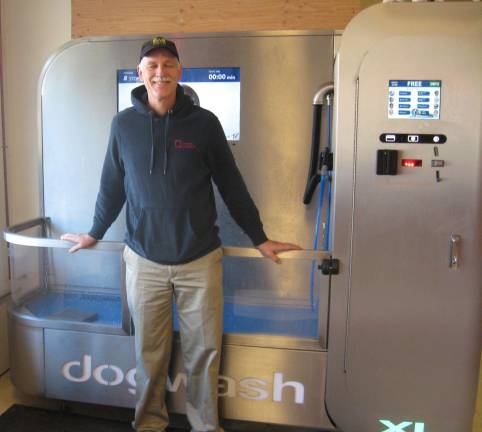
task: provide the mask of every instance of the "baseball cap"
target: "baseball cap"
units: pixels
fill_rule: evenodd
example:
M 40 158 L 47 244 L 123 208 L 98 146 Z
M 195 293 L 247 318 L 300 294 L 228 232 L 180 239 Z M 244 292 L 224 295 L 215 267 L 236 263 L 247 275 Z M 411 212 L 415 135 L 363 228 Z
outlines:
M 140 53 L 140 60 L 151 51 L 157 49 L 165 49 L 172 53 L 179 61 L 179 55 L 175 43 L 172 41 L 160 36 L 157 36 L 145 42 L 142 46 Z

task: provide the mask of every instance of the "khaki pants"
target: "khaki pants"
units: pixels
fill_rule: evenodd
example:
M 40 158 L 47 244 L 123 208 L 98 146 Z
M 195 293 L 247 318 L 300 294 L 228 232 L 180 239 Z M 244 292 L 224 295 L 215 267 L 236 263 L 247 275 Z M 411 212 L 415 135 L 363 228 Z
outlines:
M 126 284 L 128 304 L 135 328 L 136 378 L 136 410 L 133 424 L 137 431 L 164 431 L 168 424 L 168 417 L 165 401 L 166 384 L 172 344 L 172 299 L 175 298 L 179 318 L 181 342 L 184 366 L 187 376 L 186 411 L 193 432 L 221 431 L 218 425 L 217 392 L 222 333 L 223 302 L 222 285 L 222 249 L 218 248 L 205 256 L 186 264 L 174 265 L 163 265 L 147 260 L 126 247 L 124 253 L 126 265 Z

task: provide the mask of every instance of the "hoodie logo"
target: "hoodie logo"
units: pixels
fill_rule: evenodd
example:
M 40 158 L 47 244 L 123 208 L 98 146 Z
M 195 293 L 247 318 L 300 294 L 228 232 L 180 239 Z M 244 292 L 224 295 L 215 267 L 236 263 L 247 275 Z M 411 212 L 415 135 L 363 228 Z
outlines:
M 178 149 L 183 149 L 192 150 L 196 149 L 196 145 L 195 144 L 191 142 L 187 142 L 180 139 L 176 139 L 174 142 L 175 148 Z

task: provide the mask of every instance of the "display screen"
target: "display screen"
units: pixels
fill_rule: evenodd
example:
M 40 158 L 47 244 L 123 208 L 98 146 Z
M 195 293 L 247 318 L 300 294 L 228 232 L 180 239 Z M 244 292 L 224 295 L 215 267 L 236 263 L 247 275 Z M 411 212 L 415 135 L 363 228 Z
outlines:
M 388 119 L 440 119 L 441 95 L 441 80 L 389 80 L 388 103 Z
M 240 139 L 240 67 L 220 68 L 184 68 L 180 84 L 185 87 L 185 92 L 193 99 L 194 103 L 214 113 L 219 119 L 225 133 L 227 140 L 236 141 Z M 131 106 L 131 90 L 143 83 L 138 78 L 136 69 L 123 69 L 117 71 L 118 109 L 120 111 Z

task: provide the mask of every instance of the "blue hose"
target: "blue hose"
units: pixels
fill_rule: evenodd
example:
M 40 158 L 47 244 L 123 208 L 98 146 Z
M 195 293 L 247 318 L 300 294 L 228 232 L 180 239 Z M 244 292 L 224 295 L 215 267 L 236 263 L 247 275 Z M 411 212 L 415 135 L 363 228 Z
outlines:
M 330 228 L 331 216 L 331 202 L 332 180 L 331 173 L 326 174 L 328 182 L 327 201 L 327 208 L 325 236 L 323 250 L 329 250 Z M 331 104 L 328 107 L 328 136 L 327 147 L 331 149 Z
M 326 220 L 325 235 L 323 249 L 324 251 L 328 251 L 329 249 L 330 231 L 331 209 L 331 200 L 332 182 L 331 175 L 327 175 L 328 186 L 327 191 L 327 209 Z
M 331 208 L 332 177 L 330 172 L 322 169 L 323 173 L 320 180 L 320 184 L 319 201 L 317 211 L 315 229 L 313 243 L 313 249 L 318 250 L 318 244 L 319 230 L 323 207 L 325 185 L 327 182 L 327 209 L 326 218 L 325 235 L 322 250 L 326 251 L 329 249 L 330 241 L 330 230 Z M 315 302 L 314 283 L 315 271 L 317 264 L 314 260 L 311 265 L 310 280 L 310 302 L 313 311 L 319 306 L 319 298 L 317 298 Z M 328 127 L 327 148 L 331 150 L 331 105 L 328 105 Z
M 325 176 L 322 176 L 321 179 L 320 183 L 319 200 L 317 212 L 315 230 L 313 244 L 313 249 L 317 250 L 318 246 L 319 228 L 321 219 L 321 215 L 323 206 L 324 193 L 325 185 Z
M 322 210 L 326 176 L 324 174 L 321 178 L 320 182 L 319 199 L 316 218 L 315 230 L 313 242 L 313 248 L 314 250 L 318 249 L 319 226 L 320 226 Z M 317 299 L 315 304 L 314 291 L 314 282 L 315 270 L 317 266 L 316 261 L 313 261 L 311 266 L 310 279 L 310 303 L 313 311 L 317 308 L 319 303 L 319 299 Z

